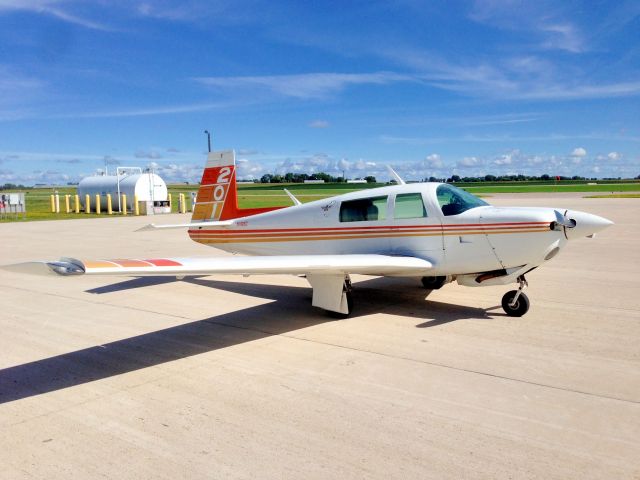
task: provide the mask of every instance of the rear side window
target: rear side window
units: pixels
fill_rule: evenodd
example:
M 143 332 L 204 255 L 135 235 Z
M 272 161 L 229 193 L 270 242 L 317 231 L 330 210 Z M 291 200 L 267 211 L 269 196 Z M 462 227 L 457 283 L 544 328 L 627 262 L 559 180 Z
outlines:
M 340 211 L 340 222 L 371 221 L 386 220 L 387 200 L 387 196 L 377 197 L 346 201 L 341 204 Z
M 395 199 L 395 204 L 394 217 L 397 219 L 402 219 L 428 217 L 423 201 L 421 193 L 410 193 L 408 194 L 398 194 Z

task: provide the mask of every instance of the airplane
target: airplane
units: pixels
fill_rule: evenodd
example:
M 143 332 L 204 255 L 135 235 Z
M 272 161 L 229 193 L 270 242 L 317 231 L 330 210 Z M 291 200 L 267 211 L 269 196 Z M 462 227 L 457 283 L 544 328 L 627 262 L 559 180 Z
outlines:
M 504 294 L 501 303 L 506 314 L 515 317 L 523 316 L 529 309 L 530 302 L 523 290 L 528 285 L 525 275 L 556 256 L 571 240 L 592 236 L 614 223 L 602 217 L 579 211 L 549 208 L 495 207 L 468 192 L 446 183 L 406 183 L 390 168 L 395 185 L 356 191 L 303 204 L 287 190 L 294 206 L 240 209 L 237 198 L 235 151 L 209 152 L 190 223 L 173 225 L 148 225 L 140 230 L 187 229 L 189 237 L 196 242 L 242 256 L 198 258 L 166 258 L 90 261 L 63 257 L 58 261 L 34 262 L 18 265 L 22 271 L 46 265 L 45 271 L 67 276 L 79 275 L 176 276 L 211 274 L 288 274 L 305 276 L 312 288 L 312 305 L 323 309 L 337 317 L 348 317 L 354 308 L 350 274 L 419 278 L 426 289 L 435 290 L 452 281 L 464 286 L 477 287 L 516 283 L 519 287 Z

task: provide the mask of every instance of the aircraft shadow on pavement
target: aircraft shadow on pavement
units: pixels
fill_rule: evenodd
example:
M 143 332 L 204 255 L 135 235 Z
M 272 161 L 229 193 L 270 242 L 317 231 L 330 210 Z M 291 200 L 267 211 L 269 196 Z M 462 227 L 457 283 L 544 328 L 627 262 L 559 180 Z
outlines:
M 318 309 L 310 309 L 309 302 L 311 295 L 311 288 L 213 280 L 200 277 L 187 277 L 183 280 L 196 285 L 272 300 L 272 302 L 115 341 L 11 367 L 0 370 L 0 404 L 83 384 L 252 341 L 288 333 L 334 320 Z M 439 325 L 462 319 L 490 319 L 486 310 L 435 302 L 424 303 L 425 291 L 417 287 L 409 289 L 405 283 L 393 290 L 386 289 L 390 284 L 384 278 L 357 282 L 355 291 L 356 309 L 355 317 L 381 312 L 430 320 L 416 326 L 421 328 Z M 143 277 L 87 291 L 100 294 L 166 283 L 176 279 L 164 277 Z M 408 312 L 407 304 L 416 304 Z

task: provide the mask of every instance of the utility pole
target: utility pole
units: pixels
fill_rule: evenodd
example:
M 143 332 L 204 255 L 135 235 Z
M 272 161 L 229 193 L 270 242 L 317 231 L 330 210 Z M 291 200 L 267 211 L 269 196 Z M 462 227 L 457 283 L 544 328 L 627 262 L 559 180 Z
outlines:
M 207 130 L 206 130 L 203 132 L 207 135 L 208 143 L 208 152 L 211 152 L 211 136 L 209 131 Z

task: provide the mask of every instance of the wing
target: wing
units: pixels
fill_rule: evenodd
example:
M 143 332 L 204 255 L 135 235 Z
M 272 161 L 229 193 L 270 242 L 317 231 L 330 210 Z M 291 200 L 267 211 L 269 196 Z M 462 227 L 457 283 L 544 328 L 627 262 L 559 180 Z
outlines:
M 31 262 L 6 266 L 5 269 L 29 273 L 49 273 L 54 272 L 61 275 L 107 275 L 140 276 L 211 274 L 315 274 L 323 275 L 354 274 L 402 276 L 424 276 L 433 266 L 429 261 L 414 257 L 393 256 L 370 254 L 353 254 L 351 255 L 318 255 L 227 257 L 189 258 L 123 259 L 93 261 L 62 258 L 58 261 Z

